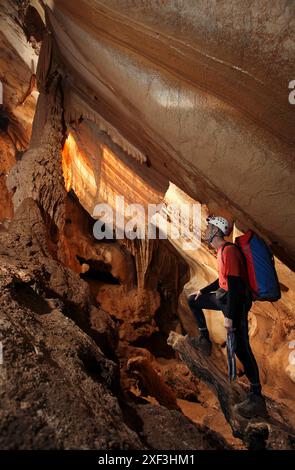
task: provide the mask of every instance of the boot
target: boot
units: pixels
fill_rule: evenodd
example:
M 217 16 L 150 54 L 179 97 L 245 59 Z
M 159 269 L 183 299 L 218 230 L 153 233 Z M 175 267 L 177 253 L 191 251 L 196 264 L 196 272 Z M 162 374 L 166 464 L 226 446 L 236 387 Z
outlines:
M 198 337 L 193 337 L 187 336 L 188 341 L 191 346 L 199 351 L 205 356 L 209 357 L 211 354 L 212 349 L 212 345 L 211 341 L 206 338 L 205 336 L 201 335 Z
M 234 406 L 235 411 L 237 411 L 242 417 L 249 418 L 257 416 L 266 417 L 267 415 L 267 411 L 264 396 L 255 394 L 252 392 L 250 392 L 248 398 L 242 402 Z

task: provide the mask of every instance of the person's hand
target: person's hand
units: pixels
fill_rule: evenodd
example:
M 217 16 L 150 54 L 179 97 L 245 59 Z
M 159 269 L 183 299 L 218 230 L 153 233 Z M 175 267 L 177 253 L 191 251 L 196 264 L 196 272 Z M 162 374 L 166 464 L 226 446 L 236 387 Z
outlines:
M 224 326 L 229 332 L 229 330 L 233 330 L 233 323 L 232 319 L 225 317 L 224 320 Z
M 194 301 L 195 299 L 196 301 L 201 294 L 201 291 L 199 290 L 195 292 L 194 291 L 191 295 L 190 293 L 190 297 L 193 297 Z

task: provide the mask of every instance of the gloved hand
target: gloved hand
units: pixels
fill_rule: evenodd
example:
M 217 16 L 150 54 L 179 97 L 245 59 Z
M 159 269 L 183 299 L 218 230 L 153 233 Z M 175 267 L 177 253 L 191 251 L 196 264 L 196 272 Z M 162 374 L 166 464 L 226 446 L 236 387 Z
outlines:
M 224 326 L 227 330 L 228 331 L 234 330 L 233 325 L 233 320 L 229 318 L 225 317 L 224 318 Z
M 194 291 L 191 295 L 190 293 L 190 297 L 193 297 L 195 301 L 196 300 L 197 300 L 200 295 L 201 295 L 201 291 L 199 290 L 195 292 Z

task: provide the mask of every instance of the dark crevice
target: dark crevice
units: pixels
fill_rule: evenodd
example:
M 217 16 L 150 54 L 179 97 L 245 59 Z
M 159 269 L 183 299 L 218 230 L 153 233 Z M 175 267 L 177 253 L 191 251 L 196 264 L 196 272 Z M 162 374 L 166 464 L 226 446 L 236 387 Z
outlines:
M 133 342 L 129 342 L 132 346 L 146 349 L 152 353 L 156 357 L 161 357 L 166 359 L 170 359 L 175 358 L 175 353 L 173 349 L 167 344 L 167 335 L 161 332 L 155 332 L 149 337 L 143 337 L 138 339 Z
M 0 131 L 5 132 L 7 132 L 9 123 L 9 119 L 8 116 L 5 115 L 2 109 L 0 109 Z
M 42 218 L 46 228 L 47 243 L 47 247 L 52 257 L 56 260 L 57 260 L 57 247 L 59 239 L 59 231 L 57 226 L 52 218 L 44 209 L 41 204 L 38 204 L 38 207 L 41 213 Z
M 135 395 L 131 392 L 126 392 L 124 393 L 119 393 L 117 397 L 120 408 L 121 409 L 124 421 L 127 426 L 136 433 L 146 448 L 153 449 L 147 442 L 143 435 L 143 422 L 141 418 L 138 414 L 136 410 L 136 405 L 138 404 L 142 405 L 150 403 L 142 398 Z
M 32 37 L 38 42 L 42 42 L 44 34 L 46 29 L 44 24 L 37 10 L 33 6 L 29 5 L 27 9 L 24 18 L 23 25 L 23 30 L 25 34 L 28 41 L 32 41 Z
M 89 311 L 90 305 L 84 308 L 79 307 L 78 305 L 72 302 L 67 299 L 61 299 L 62 303 L 61 309 L 63 314 L 75 322 L 83 332 L 87 334 L 97 345 L 101 350 L 105 357 L 111 360 L 118 365 L 118 359 L 113 347 L 109 342 L 105 335 L 102 334 L 91 327 L 89 315 Z M 89 363 L 91 364 L 91 360 Z
M 84 370 L 87 375 L 95 382 L 102 385 L 107 387 L 109 391 L 115 395 L 120 394 L 119 369 L 116 364 L 114 370 L 114 364 L 108 365 L 108 362 L 105 362 L 105 359 L 102 355 L 101 360 L 97 358 L 94 353 L 90 350 L 83 350 L 78 352 L 78 356 L 81 362 Z
M 48 304 L 46 300 L 40 295 L 28 284 L 23 283 L 15 281 L 12 291 L 12 297 L 17 301 L 19 305 L 23 307 L 31 310 L 35 313 L 39 315 L 47 314 L 51 312 L 51 309 Z
M 89 270 L 84 273 L 80 273 L 80 277 L 85 280 L 95 280 L 110 284 L 116 285 L 120 285 L 119 279 L 113 276 L 111 272 L 112 266 L 109 264 L 107 264 L 100 260 L 86 259 L 81 257 L 77 255 L 76 258 L 82 266 L 84 264 L 89 266 Z
M 89 351 L 84 351 L 86 352 L 81 352 L 77 355 L 83 364 L 85 370 L 90 377 L 95 381 L 99 383 L 103 382 L 102 381 L 101 379 L 102 371 L 101 364 L 97 361 L 96 357 Z

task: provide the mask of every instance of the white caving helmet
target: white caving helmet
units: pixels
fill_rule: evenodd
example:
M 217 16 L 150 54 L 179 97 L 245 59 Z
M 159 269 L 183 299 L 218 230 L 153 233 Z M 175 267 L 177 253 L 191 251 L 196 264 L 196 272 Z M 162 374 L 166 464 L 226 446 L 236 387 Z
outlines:
M 217 227 L 222 231 L 225 236 L 228 236 L 231 232 L 231 226 L 228 220 L 223 217 L 215 216 L 210 216 L 206 219 L 208 223 Z

